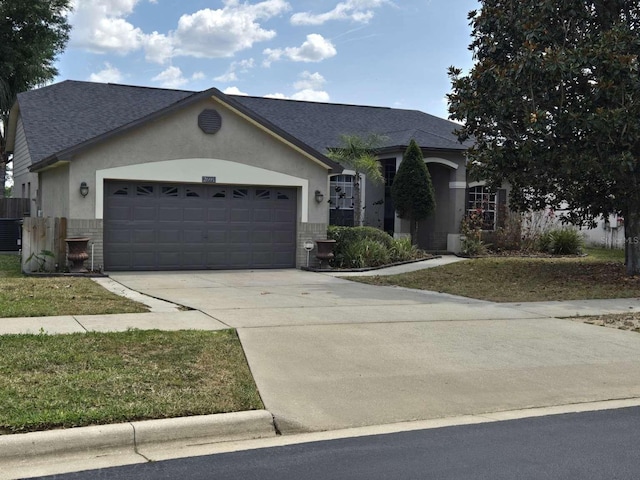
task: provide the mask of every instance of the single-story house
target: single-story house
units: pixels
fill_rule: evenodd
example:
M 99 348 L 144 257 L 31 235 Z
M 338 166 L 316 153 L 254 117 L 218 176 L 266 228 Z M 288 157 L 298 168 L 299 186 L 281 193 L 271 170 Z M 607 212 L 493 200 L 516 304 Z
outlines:
M 363 183 L 363 222 L 399 236 L 408 234 L 408 223 L 396 217 L 390 197 L 390 185 L 412 137 L 420 145 L 433 180 L 437 203 L 436 212 L 420 226 L 419 246 L 428 250 L 455 250 L 462 216 L 479 202 L 483 202 L 489 224 L 495 225 L 499 199 L 480 184 L 468 184 L 464 152 L 468 145 L 459 143 L 454 133 L 456 124 L 421 111 L 228 95 L 214 88 L 199 92 L 74 81 L 65 81 L 20 94 L 11 112 L 8 133 L 8 151 L 13 153 L 14 196 L 32 199 L 32 216 L 67 218 L 67 236 L 89 236 L 94 244 L 95 263 L 107 270 L 160 270 L 300 267 L 307 261 L 303 243 L 325 237 L 328 223 L 353 224 L 353 174 L 326 156 L 329 148 L 339 147 L 341 134 L 382 134 L 386 141 L 378 153 L 386 184 Z

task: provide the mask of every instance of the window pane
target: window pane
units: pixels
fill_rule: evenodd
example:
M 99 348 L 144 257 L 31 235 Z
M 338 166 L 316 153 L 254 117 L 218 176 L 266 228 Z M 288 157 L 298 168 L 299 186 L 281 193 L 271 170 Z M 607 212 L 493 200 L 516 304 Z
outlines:
M 496 225 L 496 193 L 491 191 L 483 186 L 477 186 L 469 189 L 467 212 L 470 215 L 481 216 L 482 226 L 482 230 L 494 230 Z

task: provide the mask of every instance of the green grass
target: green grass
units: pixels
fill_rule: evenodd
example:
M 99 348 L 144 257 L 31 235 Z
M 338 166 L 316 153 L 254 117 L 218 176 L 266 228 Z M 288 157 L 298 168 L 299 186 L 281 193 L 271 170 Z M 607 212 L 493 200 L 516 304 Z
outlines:
M 63 427 L 71 427 L 139 420 L 239 411 L 264 408 L 262 404 L 235 331 L 229 330 L 214 332 L 188 331 L 170 332 L 130 330 L 118 333 L 94 333 L 63 335 L 0 335 L 0 433 L 17 433 Z
M 587 249 L 588 257 L 547 258 L 501 257 L 490 257 L 474 259 L 439 267 L 394 276 L 352 277 L 352 280 L 379 285 L 394 285 L 410 288 L 436 291 L 498 302 L 513 302 L 618 298 L 640 297 L 640 277 L 626 277 L 624 269 L 624 253 L 620 251 L 601 249 Z
M 81 315 L 148 312 L 148 308 L 142 304 L 120 296 L 106 290 L 88 278 L 74 277 L 52 277 L 26 276 L 21 273 L 20 266 L 20 258 L 16 255 L 0 255 L 0 317 L 23 317 L 65 315 Z

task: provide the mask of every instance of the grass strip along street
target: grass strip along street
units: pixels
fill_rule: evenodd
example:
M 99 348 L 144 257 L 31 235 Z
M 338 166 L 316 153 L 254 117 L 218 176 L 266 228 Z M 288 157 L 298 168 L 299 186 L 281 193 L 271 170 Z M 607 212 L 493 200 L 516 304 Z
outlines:
M 0 335 L 0 434 L 18 433 L 59 428 L 259 409 L 263 406 L 235 330 L 216 331 L 183 331 L 171 332 L 130 330 L 111 334 L 94 332 L 63 335 L 49 335 L 45 332 L 35 335 Z M 0 255 L 0 317 L 19 317 L 149 312 L 146 306 L 109 292 L 88 278 L 25 276 L 20 272 L 20 258 L 16 255 Z
M 55 335 L 0 335 L 0 434 L 18 433 L 64 427 L 72 427 L 174 417 L 259 409 L 263 407 L 235 330 L 168 332 L 131 330 L 126 332 Z

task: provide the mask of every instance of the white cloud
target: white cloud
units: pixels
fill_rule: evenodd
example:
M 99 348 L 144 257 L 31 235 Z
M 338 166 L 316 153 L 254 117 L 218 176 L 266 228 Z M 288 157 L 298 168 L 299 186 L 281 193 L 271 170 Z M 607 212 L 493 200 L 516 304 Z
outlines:
M 290 97 L 295 100 L 309 101 L 316 102 L 328 102 L 330 98 L 328 93 L 324 91 L 320 91 L 309 89 L 305 89 L 294 94 Z
M 272 93 L 274 94 L 269 94 L 263 96 L 266 98 L 283 99 L 287 99 L 288 97 L 282 93 Z
M 372 9 L 381 7 L 385 4 L 391 4 L 390 0 L 348 0 L 344 2 L 338 3 L 334 9 L 324 13 L 318 14 L 314 14 L 310 12 L 301 12 L 293 14 L 290 20 L 293 25 L 320 25 L 332 20 L 350 20 L 354 22 L 367 23 L 375 15 Z
M 125 20 L 126 16 L 132 13 L 135 6 L 139 0 L 75 0 L 72 5 L 73 10 L 69 17 L 70 23 L 73 27 L 70 41 L 71 45 L 86 49 L 95 53 L 116 53 L 125 54 L 138 49 L 142 45 L 143 32 Z
M 248 96 L 248 93 L 243 92 L 236 87 L 234 85 L 233 87 L 229 87 L 223 90 L 223 93 L 226 94 L 231 95 L 235 95 Z
M 237 73 L 245 73 L 255 67 L 253 58 L 232 62 L 227 71 L 223 74 L 214 78 L 214 80 L 221 82 L 233 82 L 238 80 Z
M 189 56 L 205 58 L 229 57 L 241 50 L 250 48 L 257 42 L 269 40 L 277 36 L 275 31 L 262 28 L 260 22 L 282 14 L 291 8 L 286 0 L 266 0 L 253 4 L 236 0 L 224 0 L 222 9 L 204 9 L 191 14 L 181 15 L 176 30 L 165 33 L 155 31 L 149 34 L 145 33 L 127 20 L 141 0 L 72 0 L 73 12 L 68 16 L 72 28 L 70 45 L 96 53 L 108 53 L 127 54 L 144 48 L 146 60 L 163 65 L 176 56 Z M 153 4 L 157 0 L 148 0 Z
M 294 83 L 294 89 L 298 91 L 289 97 L 281 93 L 275 93 L 264 95 L 268 98 L 285 99 L 290 99 L 302 101 L 325 102 L 329 102 L 330 98 L 329 94 L 322 89 L 326 81 L 320 73 L 311 73 L 307 71 L 304 71 L 299 75 L 300 79 Z
M 151 34 L 143 36 L 141 41 L 145 51 L 145 57 L 147 61 L 149 61 L 160 64 L 164 64 L 173 57 L 174 53 L 173 40 L 168 36 L 155 31 Z
M 326 82 L 325 78 L 318 72 L 312 73 L 305 71 L 300 74 L 301 79 L 294 83 L 294 88 L 297 90 L 305 90 L 309 89 L 316 90 L 322 88 Z
M 156 76 L 152 78 L 152 81 L 160 83 L 161 86 L 165 88 L 177 88 L 189 82 L 184 76 L 180 68 L 171 66 Z
M 291 7 L 285 0 L 267 0 L 255 4 L 241 3 L 237 0 L 224 0 L 224 8 L 215 10 L 207 9 L 202 10 L 190 15 L 183 15 L 179 20 L 174 39 L 177 54 L 208 58 L 228 57 L 241 50 L 251 48 L 255 42 L 270 40 L 276 36 L 276 31 L 263 29 L 257 21 L 263 19 L 268 19 L 285 12 Z
M 299 47 L 288 47 L 284 49 L 265 49 L 263 52 L 267 57 L 262 64 L 269 67 L 271 63 L 285 57 L 293 61 L 302 62 L 318 62 L 334 56 L 338 53 L 331 41 L 326 39 L 321 34 L 308 34 L 305 42 Z
M 205 78 L 205 76 L 204 72 L 198 71 L 199 72 L 194 72 L 194 73 L 191 77 L 192 80 L 201 80 Z
M 105 68 L 99 72 L 93 73 L 89 76 L 89 81 L 93 82 L 106 83 L 118 83 L 122 81 L 123 77 L 119 70 L 108 63 L 104 63 Z

